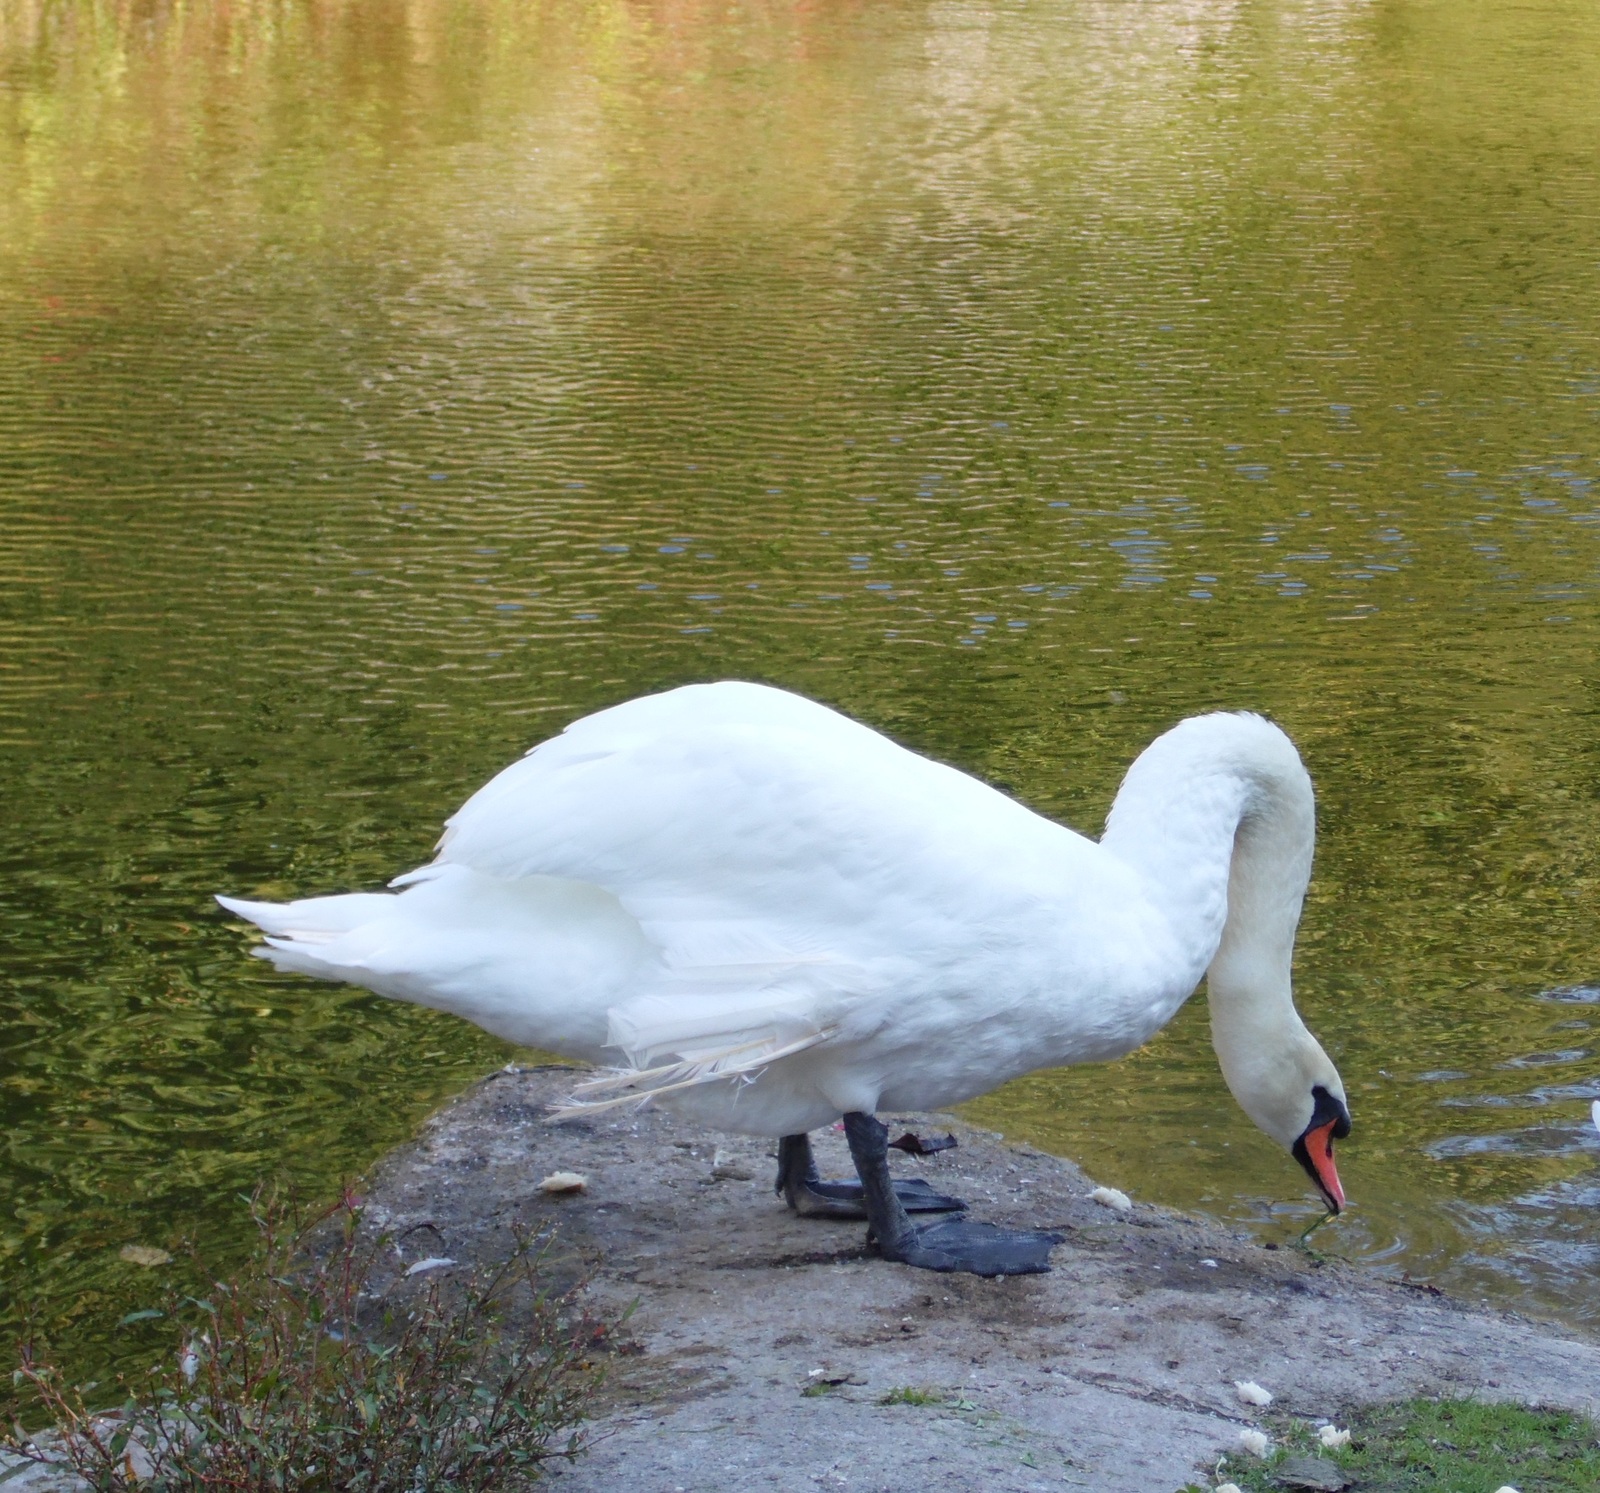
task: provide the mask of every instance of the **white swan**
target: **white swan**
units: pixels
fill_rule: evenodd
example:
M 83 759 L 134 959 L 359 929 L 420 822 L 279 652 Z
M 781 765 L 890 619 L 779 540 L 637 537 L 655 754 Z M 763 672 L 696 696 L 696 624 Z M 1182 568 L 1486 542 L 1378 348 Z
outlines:
M 450 819 L 433 862 L 392 882 L 399 890 L 268 904 L 218 898 L 270 935 L 258 953 L 278 966 L 456 1013 L 513 1042 L 623 1069 L 580 1087 L 575 1108 L 654 1096 L 704 1125 L 780 1138 L 780 1189 L 800 1212 L 866 1215 L 880 1253 L 929 1268 L 1005 1273 L 1045 1269 L 1053 1235 L 1006 1234 L 954 1218 L 914 1229 L 905 1208 L 954 1211 L 960 1204 L 888 1177 L 879 1111 L 945 1108 L 1037 1068 L 1118 1058 L 1152 1037 L 1208 973 L 1213 1039 L 1228 1086 L 1252 1120 L 1297 1157 L 1335 1212 L 1344 1204 L 1331 1143 L 1350 1129 L 1342 1080 L 1292 1004 L 1290 957 L 1312 858 L 1315 814 L 1310 780 L 1285 733 L 1254 714 L 1213 714 L 1186 720 L 1154 741 L 1129 769 L 1098 844 L 814 702 L 770 687 L 727 681 L 643 697 L 579 720 L 492 779 Z M 861 1186 L 818 1182 L 804 1133 L 844 1116 Z

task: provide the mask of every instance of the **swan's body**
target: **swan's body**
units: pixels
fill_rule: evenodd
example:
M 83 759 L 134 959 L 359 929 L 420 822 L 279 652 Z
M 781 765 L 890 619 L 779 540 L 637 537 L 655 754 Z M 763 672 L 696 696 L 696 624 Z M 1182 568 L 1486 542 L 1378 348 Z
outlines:
M 852 1113 L 947 1107 L 1037 1068 L 1115 1058 L 1140 1046 L 1167 1022 L 1209 969 L 1215 1042 L 1230 1086 L 1254 1120 L 1287 1147 L 1304 1138 L 1321 1090 L 1344 1104 L 1338 1076 L 1293 1009 L 1288 968 L 1315 835 L 1311 785 L 1287 736 L 1257 716 L 1220 714 L 1189 719 L 1154 742 L 1130 769 L 1099 844 L 818 704 L 769 687 L 723 682 L 638 699 L 580 720 L 492 779 L 449 822 L 434 862 L 397 880 L 401 892 L 319 898 L 280 906 L 224 900 L 271 935 L 260 953 L 281 968 L 352 983 L 464 1016 L 507 1040 L 626 1070 L 591 1089 L 649 1093 L 717 1128 L 791 1137 Z

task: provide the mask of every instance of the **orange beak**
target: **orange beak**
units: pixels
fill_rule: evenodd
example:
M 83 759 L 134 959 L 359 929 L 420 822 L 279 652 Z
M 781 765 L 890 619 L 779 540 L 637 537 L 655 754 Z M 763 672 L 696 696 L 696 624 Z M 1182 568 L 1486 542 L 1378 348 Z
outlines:
M 1333 1139 L 1338 1120 L 1332 1120 L 1307 1131 L 1302 1139 L 1305 1165 L 1334 1214 L 1341 1212 L 1345 1206 L 1346 1200 L 1334 1161 Z

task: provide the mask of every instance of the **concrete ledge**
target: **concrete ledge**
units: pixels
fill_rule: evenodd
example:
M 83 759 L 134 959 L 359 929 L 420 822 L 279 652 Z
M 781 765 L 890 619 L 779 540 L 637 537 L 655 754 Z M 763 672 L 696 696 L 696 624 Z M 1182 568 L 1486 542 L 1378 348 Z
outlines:
M 1600 1412 L 1600 1346 L 1555 1327 L 1467 1308 L 1449 1299 L 1287 1250 L 1269 1251 L 1210 1223 L 1140 1204 L 1123 1214 L 1088 1200 L 1094 1184 L 1074 1165 L 939 1116 L 887 1116 L 898 1128 L 959 1135 L 960 1149 L 896 1165 L 968 1200 L 974 1218 L 1063 1231 L 1050 1275 L 990 1281 L 914 1270 L 867 1256 L 864 1225 L 796 1219 L 773 1197 L 771 1143 L 694 1131 L 663 1112 L 619 1113 L 553 1126 L 543 1116 L 575 1081 L 570 1069 L 508 1069 L 484 1081 L 428 1120 L 419 1137 L 377 1167 L 367 1197 L 372 1219 L 405 1235 L 407 1258 L 495 1259 L 510 1249 L 514 1228 L 560 1227 L 552 1268 L 560 1279 L 586 1278 L 597 1314 L 637 1304 L 627 1327 L 633 1351 L 616 1355 L 590 1453 L 552 1480 L 567 1493 L 857 1489 L 909 1493 L 982 1487 L 989 1493 L 1085 1486 L 1107 1493 L 1169 1493 L 1236 1448 L 1254 1413 L 1238 1401 L 1234 1380 L 1255 1380 L 1275 1393 L 1275 1409 L 1333 1419 L 1346 1406 L 1425 1393 L 1475 1394 Z M 824 1175 L 851 1175 L 842 1135 L 822 1135 L 817 1148 Z M 586 1174 L 587 1192 L 549 1198 L 537 1184 L 557 1170 Z M 882 1403 L 895 1390 L 915 1390 L 918 1403 Z

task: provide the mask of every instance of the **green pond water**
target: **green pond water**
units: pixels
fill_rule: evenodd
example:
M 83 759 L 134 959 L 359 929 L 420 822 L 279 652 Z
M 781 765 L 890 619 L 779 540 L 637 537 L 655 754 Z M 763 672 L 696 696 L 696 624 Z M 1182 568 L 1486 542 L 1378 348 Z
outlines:
M 1094 833 L 1130 757 L 1183 714 L 1222 706 L 1267 711 L 1295 736 L 1320 789 L 1320 851 L 1297 960 L 1300 1005 L 1348 1081 L 1357 1127 L 1340 1160 L 1354 1208 L 1318 1240 L 1346 1256 L 1568 1321 L 1600 1317 L 1600 966 L 1600 14 L 1591 0 L 818 0 L 235 0 L 0 0 L 0 1263 L 6 1327 L 32 1309 L 79 1366 L 140 1348 L 105 1324 L 159 1288 L 117 1250 L 193 1237 L 224 1262 L 246 1241 L 238 1194 L 266 1175 L 324 1194 L 508 1050 L 456 1020 L 271 972 L 208 899 L 216 889 L 277 898 L 375 886 L 426 858 L 443 816 L 526 746 L 594 707 L 692 679 L 754 677 L 808 692 Z M 1215 1070 L 1200 996 L 1150 1048 L 1114 1067 L 1038 1074 L 970 1107 L 974 1117 L 1082 1160 L 1103 1181 L 1284 1239 L 1314 1216 L 1302 1174 L 1237 1111 Z

